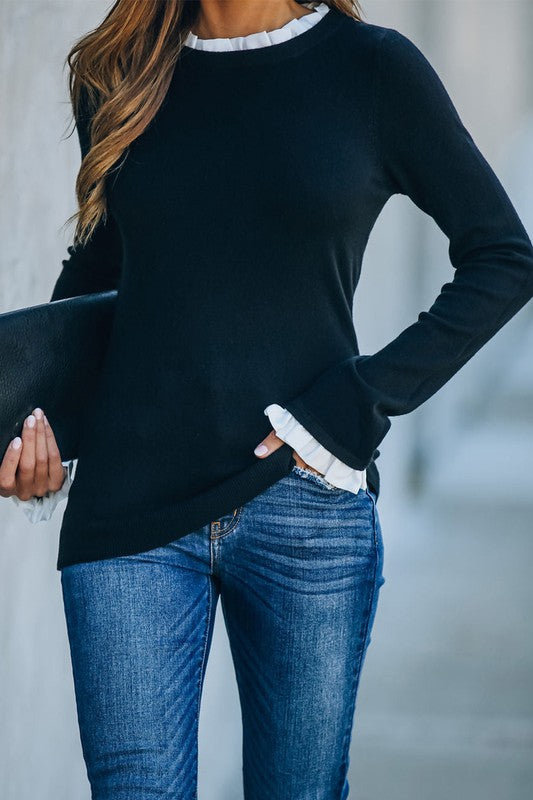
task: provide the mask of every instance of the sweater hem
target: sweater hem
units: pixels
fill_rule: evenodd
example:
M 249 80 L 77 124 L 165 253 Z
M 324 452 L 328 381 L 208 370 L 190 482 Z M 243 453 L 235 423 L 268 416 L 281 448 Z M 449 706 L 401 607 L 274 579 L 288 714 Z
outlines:
M 133 511 L 131 515 L 125 514 L 119 519 L 100 517 L 75 509 L 68 499 L 61 527 L 56 569 L 60 570 L 74 564 L 142 553 L 167 544 L 197 530 L 250 501 L 289 473 L 296 463 L 291 446 L 285 443 L 265 459 L 259 459 L 248 468 L 232 476 L 210 489 L 170 505 L 161 506 L 145 511 Z

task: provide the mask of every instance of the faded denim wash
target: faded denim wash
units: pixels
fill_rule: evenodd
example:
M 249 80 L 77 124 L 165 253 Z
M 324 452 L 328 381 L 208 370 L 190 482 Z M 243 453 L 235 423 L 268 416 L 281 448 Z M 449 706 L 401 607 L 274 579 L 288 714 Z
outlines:
M 197 798 L 198 724 L 201 694 L 219 595 L 237 677 L 243 723 L 243 789 L 246 800 L 345 800 L 348 796 L 347 770 L 357 691 L 383 579 L 383 544 L 375 494 L 369 489 L 354 494 L 330 485 L 322 476 L 296 465 L 291 472 L 252 500 L 227 515 L 167 545 L 138 554 L 75 564 L 62 568 L 61 577 L 82 748 L 94 800 L 152 800 L 163 797 L 192 800 Z

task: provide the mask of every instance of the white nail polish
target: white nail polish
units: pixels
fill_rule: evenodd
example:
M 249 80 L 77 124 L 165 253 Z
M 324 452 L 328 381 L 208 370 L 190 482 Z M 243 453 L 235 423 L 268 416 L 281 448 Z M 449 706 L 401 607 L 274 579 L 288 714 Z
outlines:
M 28 427 L 32 428 L 34 427 L 36 423 L 36 419 L 33 415 L 29 415 L 26 419 L 26 423 Z
M 20 447 L 22 443 L 22 441 L 20 437 L 15 437 L 12 441 L 12 448 L 16 450 L 20 449 Z
M 254 453 L 259 456 L 266 454 L 268 452 L 268 448 L 265 444 L 260 444 L 255 448 Z
M 35 408 L 33 414 L 37 419 L 41 419 L 43 416 L 43 414 L 42 409 L 38 408 Z

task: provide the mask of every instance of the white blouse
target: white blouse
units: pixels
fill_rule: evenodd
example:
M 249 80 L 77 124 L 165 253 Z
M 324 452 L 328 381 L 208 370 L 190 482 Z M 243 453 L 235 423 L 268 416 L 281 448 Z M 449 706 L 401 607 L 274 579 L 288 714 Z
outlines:
M 357 470 L 350 467 L 333 455 L 323 446 L 284 408 L 277 404 L 270 404 L 263 410 L 277 436 L 292 447 L 306 463 L 323 474 L 328 483 L 356 494 L 360 488 L 367 489 L 366 470 Z M 270 46 L 289 39 L 306 31 L 320 20 L 329 10 L 329 6 L 324 2 L 307 2 L 301 4 L 314 11 L 298 18 L 294 18 L 278 29 L 253 33 L 243 36 L 202 39 L 190 32 L 185 40 L 187 46 L 198 49 L 215 51 L 238 50 Z M 59 502 L 68 496 L 69 489 L 75 475 L 77 460 L 62 461 L 67 468 L 67 473 L 62 487 L 56 492 L 49 492 L 42 497 L 34 497 L 24 501 L 12 495 L 12 500 L 22 509 L 32 523 L 48 520 Z

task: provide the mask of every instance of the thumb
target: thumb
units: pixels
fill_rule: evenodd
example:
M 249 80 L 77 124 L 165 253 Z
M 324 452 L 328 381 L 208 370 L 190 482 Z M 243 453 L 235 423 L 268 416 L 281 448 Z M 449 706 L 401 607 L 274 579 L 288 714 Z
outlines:
M 268 435 L 254 450 L 255 455 L 261 458 L 263 458 L 279 448 L 284 442 L 276 435 L 275 431 L 272 430 Z

